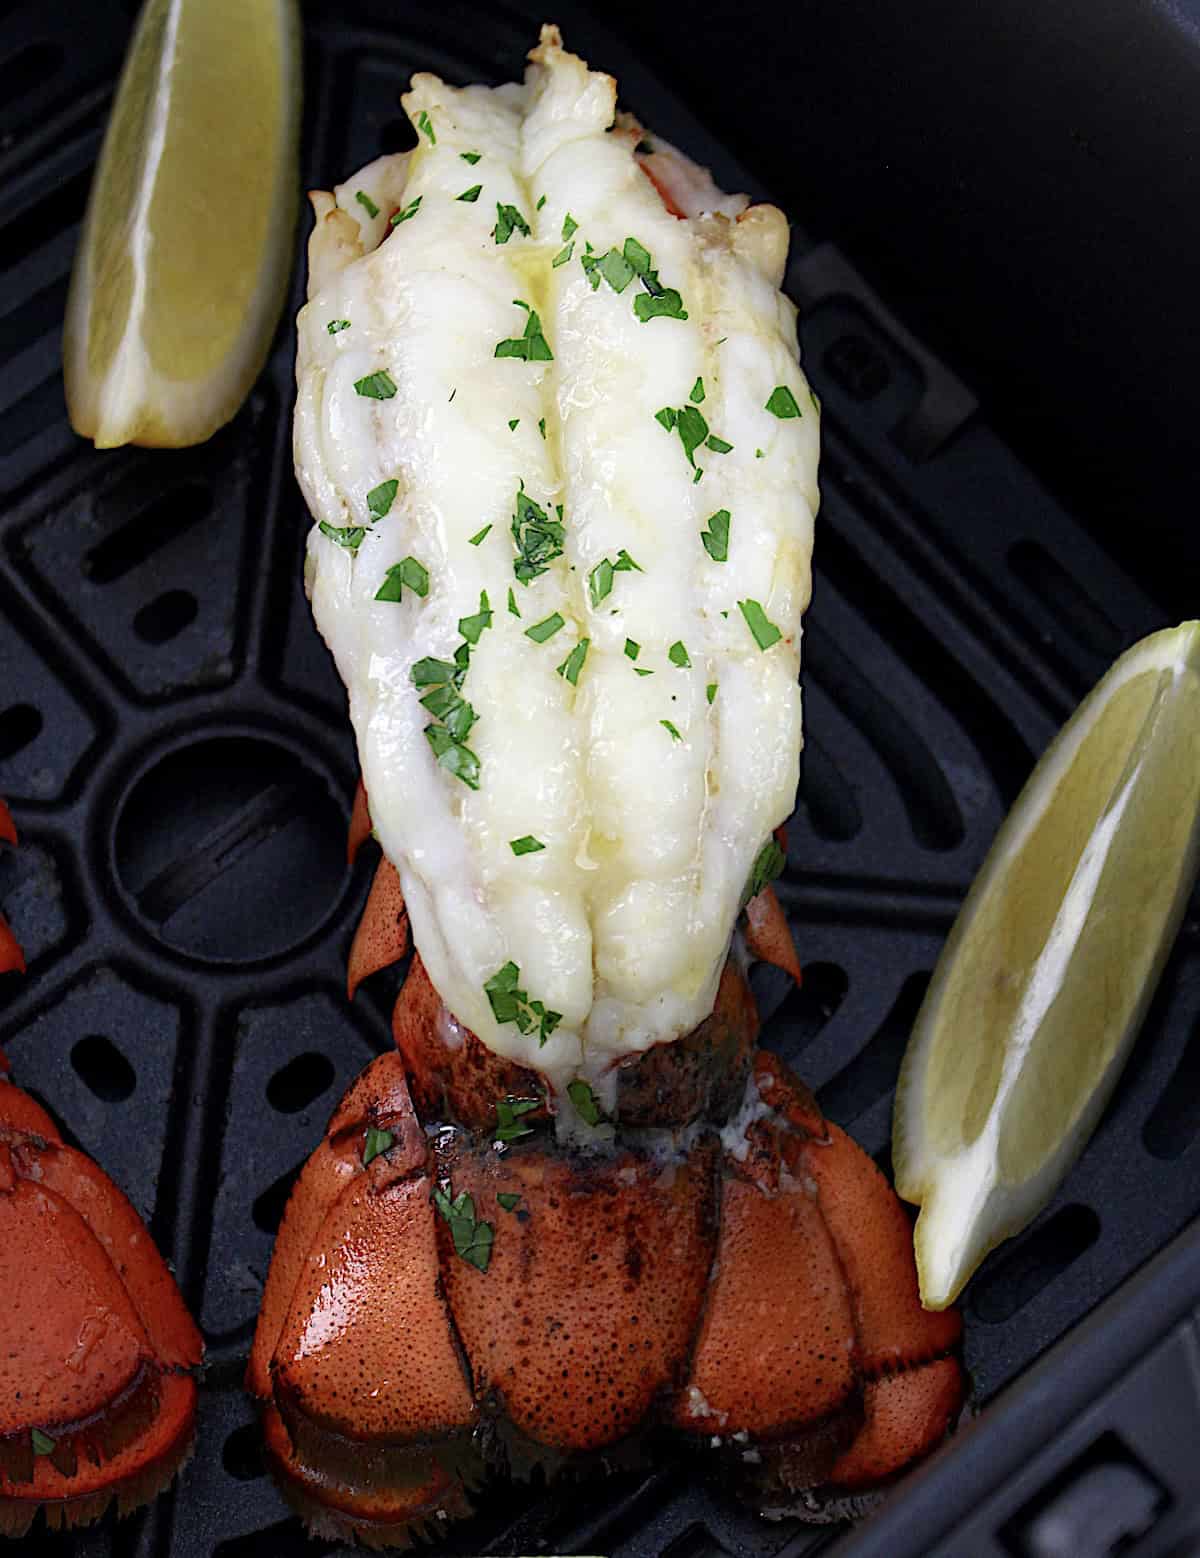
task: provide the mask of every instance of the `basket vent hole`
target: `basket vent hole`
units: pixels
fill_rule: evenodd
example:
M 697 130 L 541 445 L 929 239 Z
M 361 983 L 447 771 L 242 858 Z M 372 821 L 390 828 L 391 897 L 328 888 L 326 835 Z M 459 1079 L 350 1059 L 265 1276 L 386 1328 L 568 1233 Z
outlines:
M 997 1324 L 1010 1319 L 1088 1250 L 1096 1241 L 1100 1232 L 1100 1219 L 1089 1206 L 1072 1204 L 1061 1208 L 1009 1250 L 1005 1250 L 975 1278 L 969 1302 L 973 1314 L 984 1323 Z
M 326 1056 L 317 1052 L 307 1052 L 294 1058 L 274 1073 L 267 1086 L 267 1099 L 273 1109 L 286 1114 L 298 1113 L 308 1107 L 329 1088 L 335 1078 L 335 1067 Z
M 229 1475 L 239 1481 L 246 1482 L 256 1480 L 266 1474 L 261 1445 L 261 1432 L 257 1423 L 248 1423 L 240 1426 L 232 1431 L 225 1440 L 222 1449 L 222 1463 Z
M 298 1164 L 279 1177 L 255 1199 L 252 1209 L 252 1217 L 256 1227 L 264 1233 L 274 1236 L 277 1232 L 295 1181 L 302 1166 Z
M 910 974 L 904 982 L 891 1009 L 876 1032 L 859 1053 L 820 1090 L 819 1101 L 823 1112 L 839 1124 L 849 1124 L 894 1088 L 905 1048 L 931 976 L 927 970 Z
M 1182 1155 L 1200 1134 L 1200 1021 L 1197 1021 L 1170 1079 L 1146 1120 L 1142 1133 L 1144 1145 L 1155 1158 L 1172 1160 Z
M 1040 544 L 1030 539 L 1024 539 L 1015 543 L 1008 552 L 1008 563 L 1014 574 L 1051 616 L 1055 618 L 1080 646 L 1108 662 L 1123 648 L 1120 631 L 1080 584 L 1078 576 L 1067 569 Z
M 39 711 L 28 703 L 18 703 L 8 707 L 0 715 L 0 760 L 11 758 L 26 748 L 38 737 L 43 727 L 43 720 Z
M 209 515 L 214 504 L 208 486 L 192 481 L 158 494 L 83 556 L 82 571 L 96 584 L 105 585 L 115 582 L 146 562 L 161 549 L 177 541 L 180 536 Z M 144 472 L 136 472 L 138 485 L 119 486 L 108 494 L 103 507 L 122 508 L 126 502 L 135 501 Z
M 53 77 L 60 70 L 65 58 L 64 50 L 59 44 L 43 41 L 28 46 L 4 62 L 0 69 L 0 101 L 8 105 L 18 98 L 31 92 Z
M 862 829 L 862 814 L 851 786 L 830 754 L 817 742 L 811 740 L 806 743 L 803 759 L 801 795 L 812 828 L 819 838 L 843 843 L 854 838 Z
M 133 1094 L 136 1086 L 136 1073 L 121 1051 L 104 1035 L 94 1034 L 82 1038 L 73 1045 L 70 1057 L 72 1066 L 83 1082 L 97 1098 L 110 1103 L 123 1102 Z
M 160 595 L 139 610 L 134 619 L 134 632 L 146 643 L 157 646 L 164 644 L 176 637 L 194 621 L 198 610 L 197 600 L 188 590 L 169 590 Z

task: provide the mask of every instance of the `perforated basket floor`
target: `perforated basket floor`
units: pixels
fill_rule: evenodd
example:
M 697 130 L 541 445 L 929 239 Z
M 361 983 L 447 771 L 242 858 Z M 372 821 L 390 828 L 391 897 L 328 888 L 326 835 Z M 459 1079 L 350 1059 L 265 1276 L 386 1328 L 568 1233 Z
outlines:
M 301 597 L 300 560 L 307 519 L 290 471 L 291 305 L 267 372 L 236 422 L 198 451 L 95 453 L 69 431 L 59 378 L 59 326 L 74 241 L 133 7 L 41 0 L 0 9 L 0 267 L 0 791 L 11 799 L 23 846 L 0 857 L 0 902 L 30 954 L 29 976 L 0 988 L 0 1038 L 21 1079 L 128 1191 L 173 1262 L 209 1345 L 197 1451 L 175 1488 L 148 1511 L 84 1535 L 28 1538 L 23 1555 L 255 1558 L 334 1550 L 307 1542 L 262 1470 L 255 1426 L 238 1386 L 272 1241 L 291 1181 L 345 1083 L 389 1041 L 387 976 L 347 1008 L 342 969 L 371 866 L 345 870 L 342 838 L 356 771 L 340 688 Z M 768 1038 L 818 1090 L 822 1105 L 886 1164 L 891 1094 L 907 1030 L 959 901 L 1036 754 L 1115 652 L 1163 621 L 1151 602 L 995 441 L 967 395 L 858 286 L 833 252 L 797 233 L 790 287 L 802 306 L 806 363 L 826 408 L 817 580 L 805 646 L 808 747 L 783 896 L 808 973 L 800 995 L 762 981 Z M 970 1290 L 966 1357 L 984 1403 L 1200 1210 L 1200 938 L 1191 915 L 1119 1098 L 1054 1204 L 1022 1238 L 990 1260 Z M 304 182 L 321 186 L 408 137 L 396 96 L 413 69 L 434 69 L 457 81 L 512 77 L 541 17 L 514 7 L 379 3 L 307 8 Z M 451 1535 L 450 1553 L 605 1552 L 627 1558 L 767 1558 L 797 1536 L 738 1509 L 682 1462 L 574 1488 L 487 1490 L 479 1518 Z M 557 6 L 570 41 L 621 76 L 626 99 L 655 126 L 711 163 L 725 184 L 763 193 L 620 44 L 573 5 Z

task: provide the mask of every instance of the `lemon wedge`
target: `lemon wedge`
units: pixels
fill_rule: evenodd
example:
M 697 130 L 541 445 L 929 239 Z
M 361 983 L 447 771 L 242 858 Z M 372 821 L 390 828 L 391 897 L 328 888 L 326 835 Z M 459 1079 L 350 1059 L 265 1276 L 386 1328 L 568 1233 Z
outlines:
M 70 417 L 75 430 L 104 448 L 126 443 L 178 448 L 200 442 L 235 415 L 263 365 L 285 297 L 298 204 L 299 24 L 295 0 L 147 0 L 133 36 L 105 137 L 73 270 L 64 334 L 64 376 Z
M 1094 1128 L 1131 1048 L 1194 883 L 1200 858 L 1200 622 L 1149 635 L 1119 658 L 1048 747 L 1004 823 L 953 927 L 909 1040 L 896 1093 L 893 1148 L 897 1190 L 921 1209 L 914 1235 L 922 1302 L 934 1310 L 950 1305 L 989 1250 L 1024 1227 L 1051 1196 Z

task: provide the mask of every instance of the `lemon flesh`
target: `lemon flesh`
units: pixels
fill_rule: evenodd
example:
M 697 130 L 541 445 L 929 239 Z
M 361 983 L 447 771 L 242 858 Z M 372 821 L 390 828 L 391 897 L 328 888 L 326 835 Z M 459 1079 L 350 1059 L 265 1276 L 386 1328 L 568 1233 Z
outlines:
M 1094 1128 L 1134 1041 L 1196 877 L 1200 854 L 1200 623 L 1190 623 L 1144 638 L 1113 665 L 1043 755 L 1001 829 L 952 929 L 910 1038 L 896 1091 L 894 1157 L 898 1192 L 921 1207 L 914 1236 L 922 1300 L 930 1309 L 948 1306 L 990 1249 L 1025 1226 L 1049 1199 Z
M 203 441 L 236 413 L 261 369 L 284 302 L 298 205 L 297 162 L 300 87 L 299 26 L 295 0 L 148 0 L 138 21 L 114 103 L 74 264 L 64 335 L 64 373 L 69 412 L 74 429 L 103 448 L 129 443 L 175 448 Z

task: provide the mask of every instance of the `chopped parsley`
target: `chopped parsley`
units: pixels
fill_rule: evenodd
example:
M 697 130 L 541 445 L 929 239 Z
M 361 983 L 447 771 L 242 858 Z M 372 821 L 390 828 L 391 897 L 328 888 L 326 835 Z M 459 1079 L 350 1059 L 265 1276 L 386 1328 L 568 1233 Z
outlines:
M 481 158 L 481 154 L 476 151 L 468 151 L 460 154 L 461 159 L 465 161 L 472 166 L 476 165 Z
M 355 199 L 366 211 L 369 218 L 373 219 L 377 217 L 379 213 L 379 208 L 376 204 L 366 192 L 360 190 L 356 192 Z
M 800 418 L 802 413 L 791 389 L 783 384 L 775 387 L 765 405 L 765 409 L 770 412 L 777 418 L 783 420 Z
M 58 1442 L 38 1428 L 33 1428 L 31 1432 L 32 1447 L 35 1455 L 46 1456 L 52 1454 Z
M 398 480 L 393 478 L 383 482 L 367 493 L 368 508 L 373 518 L 378 519 L 385 517 L 390 510 L 398 489 Z
M 564 618 L 556 612 L 524 631 L 525 635 L 538 643 L 543 643 L 560 630 L 565 625 Z
M 448 1182 L 446 1190 L 436 1187 L 433 1194 L 434 1205 L 448 1225 L 456 1253 L 485 1274 L 490 1262 L 494 1238 L 494 1229 L 492 1225 L 477 1218 L 473 1198 L 465 1190 L 451 1200 L 452 1187 Z
M 321 520 L 319 526 L 320 532 L 355 556 L 359 547 L 368 532 L 368 527 L 361 526 L 341 527 L 334 527 Z
M 329 321 L 327 325 L 327 331 L 331 336 L 351 327 L 351 322 L 347 319 L 335 319 Z
M 497 222 L 491 234 L 498 245 L 506 244 L 515 230 L 522 234 L 529 237 L 531 230 L 529 225 L 516 207 L 497 202 Z
M 760 448 L 756 448 L 755 453 L 755 458 L 760 459 L 764 457 L 764 451 Z
M 478 717 L 471 704 L 462 698 L 460 690 L 469 665 L 470 645 L 465 642 L 456 650 L 453 662 L 426 657 L 416 662 L 411 669 L 411 679 L 416 687 L 426 690 L 419 701 L 440 724 L 432 723 L 424 728 L 424 732 L 438 763 L 473 789 L 478 789 L 480 764 L 477 755 L 465 745 L 466 739 Z
M 710 516 L 707 522 L 708 529 L 701 532 L 701 539 L 704 547 L 710 558 L 715 562 L 726 563 L 728 556 L 729 531 L 731 515 L 728 509 L 720 509 Z
M 678 741 L 682 740 L 680 733 L 674 724 L 670 720 L 662 719 L 659 722 L 668 732 L 674 741 Z
M 494 352 L 496 358 L 516 358 L 527 361 L 553 361 L 553 354 L 544 335 L 539 315 L 522 300 L 514 299 L 514 304 L 527 312 L 526 324 L 522 337 L 503 340 L 497 343 Z
M 544 416 L 538 420 L 538 426 L 539 432 L 543 440 L 545 440 L 546 434 L 546 420 Z
M 520 618 L 521 614 L 517 605 L 511 585 L 508 589 L 507 608 L 510 614 Z
M 710 706 L 713 704 L 718 688 L 718 683 L 711 683 L 706 686 L 706 696 L 707 702 Z
M 482 188 L 482 184 L 476 184 L 461 193 L 456 199 L 458 202 L 469 203 L 475 203 L 478 199 Z
M 519 424 L 519 418 L 515 418 L 508 421 L 508 426 L 510 431 L 515 431 L 515 430 Z
M 510 840 L 510 848 L 513 854 L 518 857 L 533 853 L 544 851 L 546 847 L 545 844 L 532 835 L 526 835 L 518 839 Z
M 501 1208 L 509 1213 L 514 1212 L 522 1200 L 521 1193 L 498 1192 L 496 1199 Z
M 378 370 L 356 381 L 353 386 L 357 394 L 363 397 L 379 400 L 393 399 L 397 392 L 397 387 L 386 370 Z
M 561 507 L 558 521 L 550 519 L 545 510 L 529 497 L 522 486 L 518 490 L 512 524 L 512 534 L 517 552 L 514 564 L 514 573 L 518 581 L 527 585 L 535 578 L 547 572 L 549 564 L 564 553 L 565 528 L 561 521 Z
M 490 522 L 484 526 L 474 535 L 468 539 L 468 544 L 475 546 L 480 545 L 487 535 L 492 527 Z
M 705 389 L 702 377 L 698 377 L 690 393 L 689 398 L 693 403 L 698 404 L 702 403 L 705 399 Z
M 709 427 L 702 413 L 693 404 L 680 408 L 664 407 L 655 414 L 655 418 L 668 433 L 677 431 L 689 463 L 693 469 L 697 469 L 694 458 L 695 450 L 702 446 L 709 435 Z
M 705 447 L 714 452 L 721 453 L 727 453 L 734 449 L 732 445 L 714 434 L 712 434 L 705 440 Z
M 620 251 L 613 247 L 604 255 L 593 254 L 590 244 L 580 261 L 594 292 L 603 278 L 617 294 L 621 294 L 636 276 L 645 290 L 634 297 L 635 316 L 644 323 L 655 317 L 688 318 L 678 291 L 662 285 L 648 250 L 636 238 L 628 237 Z
M 564 217 L 561 232 L 561 238 L 564 243 L 570 240 L 572 236 L 578 229 L 578 224 L 569 212 Z
M 624 647 L 624 654 L 632 661 L 636 661 L 640 653 L 640 645 L 627 637 Z
M 786 864 L 786 855 L 772 836 L 766 842 L 756 857 L 742 895 L 739 909 L 743 907 L 756 896 L 772 881 L 780 875 Z
M 365 1169 L 377 1157 L 389 1150 L 394 1142 L 394 1136 L 392 1132 L 374 1127 L 367 1128 L 362 1158 L 362 1164 Z
M 588 576 L 589 594 L 592 606 L 595 607 L 611 593 L 615 573 L 627 571 L 643 571 L 623 548 L 615 561 L 605 558 L 598 563 Z
M 594 1127 L 603 1123 L 605 1118 L 592 1088 L 586 1081 L 576 1078 L 569 1083 L 567 1089 L 568 1095 L 580 1118 L 587 1124 Z
M 423 197 L 419 195 L 408 205 L 395 212 L 389 219 L 390 225 L 394 228 L 415 216 L 421 205 Z
M 587 656 L 590 642 L 589 638 L 581 638 L 560 665 L 556 667 L 556 672 L 573 685 L 577 685 L 579 676 Z
M 494 1136 L 494 1142 L 505 1145 L 533 1134 L 533 1128 L 519 1123 L 522 1117 L 541 1108 L 541 1098 L 515 1097 L 510 1096 L 496 1101 L 497 1129 Z
M 439 765 L 458 778 L 474 790 L 478 790 L 480 767 L 478 756 L 461 741 L 456 739 L 446 726 L 432 724 L 425 727 L 424 732 Z
M 682 641 L 677 641 L 668 649 L 668 657 L 672 664 L 679 668 L 691 668 L 691 663 L 686 648 Z
M 738 602 L 738 606 L 760 650 L 764 652 L 782 637 L 780 629 L 768 620 L 760 603 L 752 598 Z
M 636 674 L 643 677 L 653 674 L 652 670 L 634 666 Z
M 409 556 L 388 568 L 385 578 L 375 596 L 376 601 L 401 602 L 405 586 L 422 598 L 428 596 L 429 578 L 427 569 L 415 557 Z
M 562 247 L 552 260 L 552 268 L 558 268 L 569 262 L 573 255 L 574 247 L 574 243 L 572 240 Z
M 539 211 L 546 205 L 546 195 L 543 193 L 536 203 L 535 210 Z
M 561 1014 L 547 1009 L 542 1002 L 530 999 L 527 992 L 519 988 L 520 971 L 518 966 L 509 960 L 485 983 L 484 989 L 498 1024 L 515 1023 L 522 1035 L 538 1029 L 539 1045 L 544 1045 L 561 1020 Z
M 436 135 L 428 112 L 422 108 L 417 119 L 417 128 L 428 137 L 431 144 L 436 144 Z
M 481 591 L 479 610 L 476 614 L 459 619 L 458 630 L 469 645 L 475 646 L 484 630 L 490 628 L 493 615 L 486 591 Z

